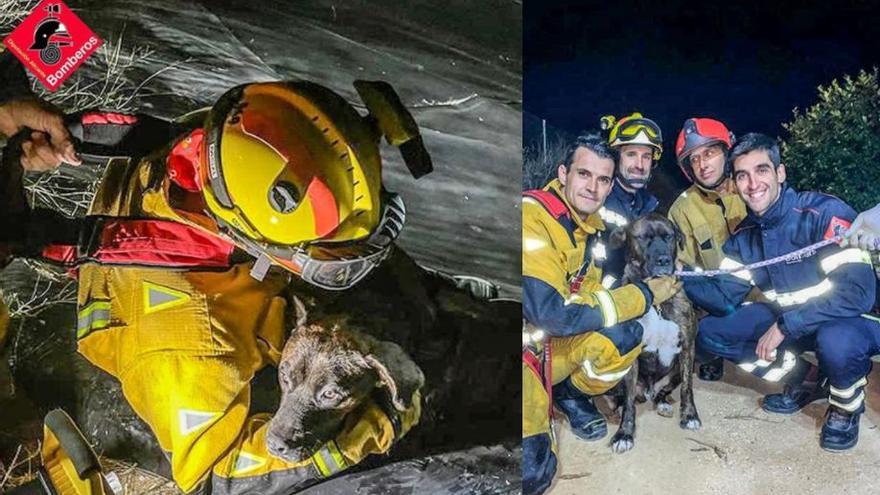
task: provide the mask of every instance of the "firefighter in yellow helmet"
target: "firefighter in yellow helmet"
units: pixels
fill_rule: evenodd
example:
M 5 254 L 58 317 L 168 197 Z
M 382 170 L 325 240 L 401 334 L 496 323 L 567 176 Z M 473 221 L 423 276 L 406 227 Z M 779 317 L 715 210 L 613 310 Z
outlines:
M 416 390 L 406 411 L 394 410 L 375 398 L 352 412 L 335 438 L 330 438 L 309 457 L 292 462 L 271 456 L 265 442 L 268 415 L 249 415 L 250 379 L 265 365 L 277 365 L 285 339 L 285 289 L 292 273 L 325 290 L 343 290 L 358 282 L 386 257 L 403 225 L 405 212 L 401 198 L 382 189 L 379 138 L 399 147 L 414 177 L 431 171 L 431 163 L 412 118 L 387 83 L 356 81 L 355 86 L 370 113 L 364 117 L 336 93 L 316 84 L 300 81 L 245 84 L 226 92 L 211 109 L 170 125 L 149 117 L 85 112 L 72 127 L 75 137 L 101 143 L 100 151 L 119 145 L 135 157 L 109 162 L 75 246 L 56 242 L 43 247 L 40 256 L 76 268 L 79 279 L 77 336 L 79 352 L 94 364 L 118 378 L 128 403 L 150 426 L 170 460 L 174 481 L 187 494 L 209 484 L 211 493 L 290 493 L 356 464 L 371 453 L 384 453 L 419 420 L 420 394 Z M 106 493 L 106 483 L 84 481 L 98 471 L 80 472 L 70 460 L 71 452 L 83 452 L 81 437 L 47 418 L 46 443 L 47 482 L 60 494 Z

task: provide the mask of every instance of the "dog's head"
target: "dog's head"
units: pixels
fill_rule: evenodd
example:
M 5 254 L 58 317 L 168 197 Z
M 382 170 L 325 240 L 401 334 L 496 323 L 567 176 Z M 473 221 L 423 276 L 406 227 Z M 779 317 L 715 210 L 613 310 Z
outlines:
M 347 416 L 370 398 L 377 389 L 386 394 L 395 408 L 401 411 L 409 409 L 413 395 L 424 383 L 424 377 L 420 369 L 398 345 L 378 340 L 349 328 L 342 322 L 305 324 L 305 307 L 297 300 L 299 315 L 297 326 L 284 346 L 278 372 L 282 395 L 279 408 L 270 423 L 267 435 L 267 447 L 273 455 L 292 462 L 302 461 L 312 455 L 314 451 L 339 433 Z
M 679 229 L 665 217 L 655 213 L 651 213 L 636 220 L 625 228 L 618 229 L 611 233 L 609 244 L 612 249 L 617 249 L 626 245 L 627 255 L 627 270 L 632 272 L 633 278 L 644 278 L 672 274 L 675 268 L 676 252 L 676 247 L 683 237 Z

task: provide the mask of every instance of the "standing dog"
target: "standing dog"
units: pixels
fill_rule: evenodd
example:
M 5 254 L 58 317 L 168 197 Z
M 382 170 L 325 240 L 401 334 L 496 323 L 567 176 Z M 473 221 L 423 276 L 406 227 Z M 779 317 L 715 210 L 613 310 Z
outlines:
M 618 453 L 630 450 L 634 445 L 635 419 L 635 403 L 638 395 L 637 386 L 641 384 L 645 398 L 652 399 L 659 415 L 669 417 L 673 415 L 669 395 L 681 384 L 680 427 L 691 430 L 699 429 L 701 424 L 693 398 L 692 379 L 697 325 L 695 310 L 682 289 L 676 295 L 656 309 L 652 308 L 639 320 L 644 328 L 643 351 L 617 389 L 625 394 L 620 427 L 612 439 L 612 449 Z M 625 228 L 612 233 L 610 241 L 611 249 L 626 247 L 627 262 L 622 280 L 623 284 L 641 281 L 647 278 L 672 274 L 675 268 L 676 245 L 682 235 L 668 219 L 655 213 L 640 218 Z M 654 390 L 655 384 L 668 375 L 670 381 L 658 391 Z

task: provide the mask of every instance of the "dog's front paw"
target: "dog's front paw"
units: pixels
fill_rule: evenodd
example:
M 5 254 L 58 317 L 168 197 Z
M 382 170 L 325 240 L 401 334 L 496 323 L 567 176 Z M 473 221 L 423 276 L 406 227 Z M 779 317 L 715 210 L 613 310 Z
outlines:
M 673 406 L 666 402 L 658 402 L 656 410 L 658 415 L 665 417 L 673 417 Z
M 693 430 L 697 430 L 701 428 L 702 424 L 697 414 L 688 414 L 690 415 L 683 416 L 680 422 L 680 426 L 682 429 Z
M 613 436 L 611 443 L 612 451 L 615 453 L 622 453 L 626 452 L 630 450 L 634 447 L 634 440 L 633 435 L 619 431 Z

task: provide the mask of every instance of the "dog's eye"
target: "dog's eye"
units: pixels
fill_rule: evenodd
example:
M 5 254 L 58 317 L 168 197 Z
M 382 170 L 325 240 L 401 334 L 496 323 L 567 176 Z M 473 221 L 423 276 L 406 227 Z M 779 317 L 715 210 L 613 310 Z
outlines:
M 320 401 L 324 403 L 332 403 L 337 402 L 343 397 L 340 391 L 334 388 L 326 388 L 320 392 L 319 397 Z

